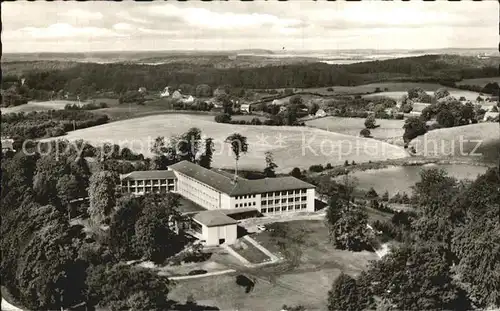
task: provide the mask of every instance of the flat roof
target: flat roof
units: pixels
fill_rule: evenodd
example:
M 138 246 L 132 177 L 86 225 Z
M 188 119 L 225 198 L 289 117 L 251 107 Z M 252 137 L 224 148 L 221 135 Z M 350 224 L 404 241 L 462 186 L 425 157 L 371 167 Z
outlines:
M 174 172 L 169 170 L 153 170 L 149 171 L 134 171 L 127 174 L 124 174 L 120 176 L 122 180 L 133 180 L 154 179 L 175 179 L 176 177 Z
M 200 212 L 193 217 L 193 219 L 208 227 L 220 226 L 227 225 L 237 224 L 237 221 L 230 217 L 225 215 L 225 214 L 216 210 L 206 210 L 208 211 L 204 211 Z
M 170 166 L 169 168 L 201 182 L 217 190 L 230 195 L 230 196 L 254 194 L 277 191 L 292 190 L 300 189 L 315 188 L 315 186 L 291 176 L 261 179 L 255 180 L 249 180 L 242 178 L 234 179 L 222 174 L 187 161 L 182 161 Z
M 182 196 L 180 196 L 179 203 L 180 203 L 178 209 L 181 214 L 190 214 L 197 213 L 202 211 L 206 211 L 206 209 L 192 201 Z

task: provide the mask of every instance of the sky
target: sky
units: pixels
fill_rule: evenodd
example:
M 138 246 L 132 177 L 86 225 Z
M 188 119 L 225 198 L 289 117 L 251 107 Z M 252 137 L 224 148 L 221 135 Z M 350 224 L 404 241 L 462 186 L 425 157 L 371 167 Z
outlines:
M 378 49 L 489 48 L 497 48 L 499 40 L 499 2 L 494 0 L 449 2 L 443 0 L 434 2 L 412 1 L 363 1 L 359 2 L 296 0 L 284 2 L 258 0 L 251 2 L 229 1 L 205 2 L 197 1 L 175 2 L 153 2 L 145 3 L 131 1 L 49 2 L 3 2 L 1 12 L 3 28 L 1 36 L 4 52 L 74 52 L 107 51 L 175 50 L 233 50 L 244 49 L 293 50 Z

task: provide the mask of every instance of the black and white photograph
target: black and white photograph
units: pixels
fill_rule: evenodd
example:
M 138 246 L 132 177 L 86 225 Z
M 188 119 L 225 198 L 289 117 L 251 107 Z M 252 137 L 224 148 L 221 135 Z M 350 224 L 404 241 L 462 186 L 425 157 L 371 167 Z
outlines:
M 1 6 L 1 262 L 1 311 L 442 311 L 500 311 L 500 1 L 382 1 L 263 0 L 247 1 L 125 1 L 2 1 Z

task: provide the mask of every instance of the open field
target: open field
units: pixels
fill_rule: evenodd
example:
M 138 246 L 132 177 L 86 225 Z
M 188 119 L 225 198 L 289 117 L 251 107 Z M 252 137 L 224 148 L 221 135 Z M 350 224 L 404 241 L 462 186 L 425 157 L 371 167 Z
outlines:
M 461 81 L 456 83 L 458 85 L 464 85 L 462 84 L 471 85 L 475 85 L 484 87 L 486 84 L 490 83 L 495 82 L 500 84 L 500 77 L 489 77 L 487 78 L 481 78 L 469 79 L 465 79 Z
M 442 87 L 442 86 L 436 83 L 410 82 L 381 82 L 355 86 L 330 86 L 334 89 L 334 93 L 326 90 L 330 87 L 313 88 L 301 89 L 299 90 L 302 91 L 317 93 L 327 95 L 352 94 L 360 94 L 373 93 L 378 86 L 383 92 L 386 87 L 389 92 L 406 92 L 409 88 L 420 87 L 427 91 L 434 91 Z M 373 95 L 378 95 L 382 93 L 378 93 Z
M 272 151 L 275 161 L 278 166 L 277 172 L 289 172 L 293 167 L 306 168 L 313 164 L 320 164 L 331 163 L 332 165 L 341 164 L 347 159 L 358 163 L 388 159 L 401 158 L 408 156 L 404 149 L 377 140 L 350 136 L 307 127 L 265 126 L 237 125 L 214 123 L 211 116 L 172 114 L 166 114 L 119 121 L 103 125 L 70 132 L 61 138 L 72 140 L 82 139 L 99 146 L 106 141 L 128 147 L 147 156 L 151 156 L 150 149 L 155 138 L 159 136 L 169 137 L 186 132 L 190 127 L 197 127 L 201 129 L 204 137 L 213 137 L 215 146 L 213 166 L 221 168 L 234 168 L 234 158 L 228 144 L 224 142 L 225 138 L 235 132 L 243 134 L 248 138 L 249 150 L 247 154 L 242 155 L 238 165 L 240 169 L 249 170 L 262 170 L 265 166 L 265 151 Z
M 262 122 L 269 119 L 268 117 L 257 115 L 232 115 L 231 118 L 234 121 L 238 121 L 243 120 L 248 122 L 255 118 L 257 118 Z M 214 119 L 212 116 L 212 120 Z
M 79 101 L 59 100 L 55 100 L 51 101 L 45 101 L 39 102 L 31 101 L 26 104 L 12 107 L 1 108 L 1 113 L 4 114 L 9 113 L 13 113 L 39 111 L 55 110 L 64 109 L 65 104 L 79 104 Z M 81 104 L 88 103 L 82 101 Z
M 486 122 L 485 123 L 473 124 L 457 127 L 433 130 L 422 136 L 418 137 L 409 144 L 415 147 L 417 154 L 427 156 L 460 156 L 477 157 L 487 161 L 498 161 L 499 156 L 500 138 L 500 129 L 498 123 Z
M 260 268 L 243 274 L 256 281 L 252 291 L 246 294 L 243 288 L 235 284 L 235 274 L 219 276 L 194 280 L 179 281 L 176 286 L 169 295 L 172 299 L 184 301 L 191 293 L 199 303 L 207 305 L 215 305 L 222 310 L 279 310 L 283 304 L 292 305 L 303 305 L 308 310 L 326 310 L 326 298 L 333 282 L 341 272 L 357 275 L 366 268 L 370 260 L 377 260 L 376 254 L 369 252 L 353 252 L 336 250 L 329 242 L 327 229 L 322 221 L 314 220 L 303 220 L 282 223 L 287 226 L 291 238 L 297 234 L 302 235 L 303 241 L 300 248 L 300 263 L 296 267 L 291 269 L 283 266 L 267 267 Z M 252 236 L 260 243 L 277 255 L 277 247 L 270 237 L 270 232 L 265 231 Z M 287 244 L 295 243 L 291 240 Z
M 321 118 L 305 122 L 307 126 L 313 127 L 333 132 L 355 136 L 359 136 L 359 132 L 365 127 L 364 124 L 365 119 L 361 118 L 351 118 L 331 116 L 329 117 Z M 402 137 L 404 130 L 403 131 L 404 120 L 399 120 L 377 119 L 376 124 L 382 125 L 378 128 L 370 130 L 373 137 L 379 139 L 385 139 L 397 137 Z

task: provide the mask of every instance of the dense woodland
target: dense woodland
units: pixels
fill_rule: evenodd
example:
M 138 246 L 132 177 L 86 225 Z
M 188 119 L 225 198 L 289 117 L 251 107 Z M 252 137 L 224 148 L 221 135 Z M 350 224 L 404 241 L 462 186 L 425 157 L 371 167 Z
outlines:
M 209 64 L 198 65 L 191 63 L 172 63 L 154 66 L 118 63 L 108 64 L 78 63 L 56 70 L 29 70 L 21 74 L 14 72 L 5 74 L 10 80 L 22 77 L 26 78 L 26 84 L 30 89 L 56 92 L 62 90 L 74 94 L 92 94 L 97 91 L 112 91 L 119 94 L 142 87 L 154 90 L 161 90 L 167 85 L 189 84 L 194 85 L 206 84 L 212 87 L 227 85 L 234 87 L 266 89 L 273 88 L 296 87 L 302 88 L 338 85 L 350 86 L 386 80 L 452 82 L 468 78 L 498 76 L 498 69 L 490 62 L 482 62 L 473 57 L 445 55 L 428 55 L 424 56 L 344 65 L 330 65 L 323 63 L 316 63 L 275 66 L 266 66 L 258 68 L 239 68 L 219 69 Z M 9 88 L 8 82 L 3 88 Z

